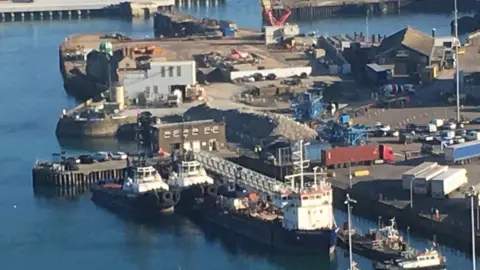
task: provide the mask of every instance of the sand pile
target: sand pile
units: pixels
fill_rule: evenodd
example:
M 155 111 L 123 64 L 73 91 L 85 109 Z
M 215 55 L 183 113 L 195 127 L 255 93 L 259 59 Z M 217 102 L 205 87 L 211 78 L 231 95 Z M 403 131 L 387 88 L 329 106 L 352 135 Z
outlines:
M 245 109 L 237 110 L 221 110 L 209 107 L 207 103 L 191 108 L 184 114 L 187 119 L 191 121 L 213 119 L 217 121 L 225 121 L 226 127 L 229 131 L 236 132 L 253 137 L 257 139 L 278 138 L 283 138 L 295 141 L 302 140 L 309 140 L 314 139 L 317 135 L 316 131 L 285 116 L 277 114 L 265 112 L 259 112 L 252 110 Z

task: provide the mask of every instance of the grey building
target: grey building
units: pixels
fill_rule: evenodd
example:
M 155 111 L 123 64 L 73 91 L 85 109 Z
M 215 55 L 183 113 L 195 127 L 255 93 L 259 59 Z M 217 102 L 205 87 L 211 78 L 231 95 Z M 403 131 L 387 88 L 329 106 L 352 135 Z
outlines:
M 176 89 L 181 90 L 184 94 L 187 87 L 197 83 L 196 74 L 196 67 L 194 61 L 163 61 L 159 62 L 153 61 L 150 64 L 150 69 L 125 72 L 123 75 L 122 81 L 126 96 L 131 99 L 136 98 L 141 94 L 145 95 L 145 98 L 152 101 L 164 99 Z

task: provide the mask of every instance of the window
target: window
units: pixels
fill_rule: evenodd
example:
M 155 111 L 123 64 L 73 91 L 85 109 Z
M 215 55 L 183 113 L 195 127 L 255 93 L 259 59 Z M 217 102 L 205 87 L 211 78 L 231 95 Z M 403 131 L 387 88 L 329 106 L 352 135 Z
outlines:
M 169 77 L 173 77 L 174 76 L 173 73 L 173 68 L 175 67 L 169 67 Z
M 154 85 L 156 86 L 153 86 L 153 92 L 154 94 L 158 94 L 158 85 Z
M 177 76 L 180 77 L 181 75 L 181 66 L 177 66 L 176 69 Z
M 165 77 L 165 73 L 166 73 L 165 67 L 161 67 L 161 77 Z
M 302 200 L 308 200 L 310 198 L 308 196 L 304 196 L 303 198 L 302 196 Z

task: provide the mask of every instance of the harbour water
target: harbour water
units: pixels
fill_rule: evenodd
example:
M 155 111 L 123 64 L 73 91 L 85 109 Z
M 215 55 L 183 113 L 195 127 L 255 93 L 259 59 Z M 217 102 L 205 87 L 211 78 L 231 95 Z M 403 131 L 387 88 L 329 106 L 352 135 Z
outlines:
M 60 146 L 54 134 L 55 124 L 63 108 L 73 107 L 74 103 L 64 92 L 58 68 L 58 46 L 65 36 L 78 33 L 99 32 L 121 32 L 134 37 L 152 36 L 152 22 L 140 20 L 133 23 L 109 20 L 70 21 L 42 21 L 4 24 L 0 30 L 0 71 L 2 82 L 2 99 L 0 103 L 3 115 L 0 119 L 0 139 L 2 147 L 0 154 L 0 166 L 2 173 L 0 180 L 0 212 L 3 216 L 0 226 L 0 268 L 7 270 L 44 269 L 94 270 L 99 269 L 186 270 L 247 269 L 259 270 L 280 269 L 348 269 L 348 261 L 342 250 L 338 250 L 336 259 L 332 264 L 325 258 L 276 256 L 257 249 L 250 242 L 235 238 L 226 240 L 217 238 L 215 234 L 206 234 L 187 221 L 176 218 L 162 224 L 145 224 L 119 217 L 97 207 L 91 202 L 88 195 L 58 198 L 32 191 L 30 169 L 36 158 L 50 158 L 51 153 L 59 150 Z M 450 16 L 426 14 L 422 15 L 415 14 L 370 19 L 369 33 L 391 34 L 408 24 L 429 33 L 432 27 L 440 34 L 448 34 Z M 241 27 L 260 28 L 261 19 L 257 1 L 250 0 L 251 3 L 229 2 L 228 6 L 208 9 L 201 8 L 190 10 L 191 14 L 235 20 Z M 302 30 L 334 34 L 366 31 L 364 18 L 353 18 L 344 20 L 334 19 L 302 24 Z M 105 141 L 83 144 L 68 141 L 61 144 L 71 154 L 91 150 L 115 150 L 117 142 Z M 450 250 L 443 250 L 451 269 L 470 269 L 470 260 L 460 253 Z M 377 225 L 356 218 L 353 222 L 363 230 Z M 354 256 L 362 269 L 370 269 L 370 261 Z M 429 247 L 428 240 L 411 239 L 415 247 Z M 340 225 L 347 217 L 340 212 L 336 216 Z

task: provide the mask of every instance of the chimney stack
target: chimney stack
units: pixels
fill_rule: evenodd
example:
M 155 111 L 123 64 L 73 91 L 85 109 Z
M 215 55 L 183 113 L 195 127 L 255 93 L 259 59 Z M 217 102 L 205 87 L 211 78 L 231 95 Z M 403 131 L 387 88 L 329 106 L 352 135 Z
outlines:
M 372 34 L 372 39 L 371 41 L 374 45 L 375 41 L 375 34 Z
M 357 39 L 357 32 L 354 32 L 354 40 L 356 43 Z
M 381 43 L 380 42 L 382 41 L 382 37 L 381 34 L 378 34 L 377 42 Z
M 436 29 L 434 28 L 432 28 L 432 37 L 434 37 L 435 39 L 436 33 Z

